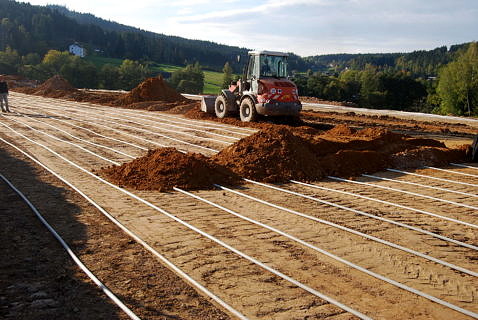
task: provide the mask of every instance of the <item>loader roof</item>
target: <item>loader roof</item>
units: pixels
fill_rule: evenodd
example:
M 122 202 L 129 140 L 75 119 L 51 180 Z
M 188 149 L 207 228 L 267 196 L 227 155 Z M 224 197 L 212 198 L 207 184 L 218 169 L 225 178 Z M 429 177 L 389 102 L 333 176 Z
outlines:
M 279 56 L 283 56 L 288 57 L 289 55 L 288 53 L 272 51 L 259 50 L 261 51 L 249 51 L 248 54 L 251 55 L 268 55 Z

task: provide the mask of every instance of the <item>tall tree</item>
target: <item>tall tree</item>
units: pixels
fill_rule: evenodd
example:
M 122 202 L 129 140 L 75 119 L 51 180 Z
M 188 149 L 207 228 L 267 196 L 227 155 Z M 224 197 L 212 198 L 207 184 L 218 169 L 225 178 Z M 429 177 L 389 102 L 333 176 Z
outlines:
M 118 68 L 113 65 L 109 64 L 105 64 L 101 69 L 99 72 L 98 76 L 99 80 L 99 87 L 103 89 L 117 89 L 121 88 L 120 77 L 120 73 Z
M 42 61 L 42 64 L 43 68 L 48 75 L 48 76 L 52 76 L 56 74 L 60 74 L 60 71 L 63 66 L 68 63 L 71 58 L 71 55 L 66 51 L 62 52 L 55 50 L 50 50 L 44 57 Z
M 229 62 L 226 62 L 223 68 L 223 82 L 222 87 L 223 89 L 227 89 L 229 86 L 232 80 L 232 75 L 233 71 L 230 65 L 229 66 Z
M 184 93 L 197 94 L 202 93 L 204 86 L 204 74 L 200 65 L 197 62 L 193 65 L 191 64 L 182 69 L 180 69 L 174 72 L 171 77 L 170 84 L 174 87 L 179 91 Z
M 150 72 L 142 65 L 136 61 L 125 59 L 119 68 L 119 72 L 122 85 L 123 89 L 129 90 L 135 87 L 142 81 L 147 77 Z
M 16 72 L 17 68 L 21 61 L 21 58 L 16 50 L 14 50 L 9 47 L 8 46 L 4 52 L 0 51 L 0 73 L 12 74 Z
M 437 92 L 441 99 L 441 111 L 444 113 L 449 113 L 461 115 L 467 114 L 469 115 L 478 113 L 478 42 L 472 42 L 466 51 L 461 52 L 456 60 L 448 64 L 440 71 Z

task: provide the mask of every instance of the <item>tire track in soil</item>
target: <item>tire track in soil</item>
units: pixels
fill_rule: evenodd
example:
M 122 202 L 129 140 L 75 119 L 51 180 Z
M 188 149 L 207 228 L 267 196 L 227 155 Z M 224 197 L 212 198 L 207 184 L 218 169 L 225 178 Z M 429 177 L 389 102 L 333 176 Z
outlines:
M 233 207 L 247 216 L 259 216 L 261 221 L 272 224 L 281 230 L 286 230 L 304 240 L 308 239 L 319 246 L 351 261 L 398 281 L 466 308 L 470 308 L 476 297 L 478 282 L 474 277 L 460 274 L 448 268 L 409 254 L 327 226 L 279 211 L 271 215 L 266 215 L 259 204 L 254 211 L 249 209 L 252 204 L 243 198 L 239 198 L 235 201 L 231 200 L 232 195 L 228 193 L 213 200 L 222 204 L 227 207 Z M 388 240 L 464 267 L 468 267 L 472 270 L 477 270 L 476 251 L 446 243 L 440 240 L 395 226 L 324 205 L 305 199 L 297 197 L 284 197 L 284 194 L 277 192 L 275 194 L 264 188 L 248 185 L 246 190 L 240 191 L 262 199 L 267 199 L 273 203 L 352 228 L 362 232 Z M 303 188 L 290 186 L 286 188 L 300 192 L 304 192 Z M 400 221 L 414 225 L 414 219 L 409 221 Z M 328 197 L 329 202 L 338 200 Z M 240 204 L 247 201 L 247 207 Z M 329 228 L 329 232 L 321 232 Z M 344 201 L 343 205 L 351 204 Z
M 215 235 L 219 235 L 227 242 L 256 257 L 261 257 L 261 261 L 270 263 L 280 270 L 294 270 L 283 272 L 292 273 L 301 281 L 313 287 L 340 295 L 347 291 L 347 296 L 340 297 L 346 304 L 359 306 L 358 309 L 376 317 L 393 318 L 412 318 L 419 315 L 412 310 L 422 313 L 430 314 L 435 312 L 437 305 L 418 298 L 420 307 L 417 307 L 417 296 L 375 279 L 360 272 L 347 267 L 342 264 L 270 231 L 251 224 L 213 207 L 198 202 L 194 212 L 185 210 L 181 211 L 181 217 L 189 221 Z M 222 191 L 199 191 L 198 195 L 219 203 L 260 221 L 288 232 L 319 247 L 324 247 L 323 242 L 325 238 L 332 247 L 337 244 L 337 239 L 345 237 L 342 231 L 331 228 L 326 231 L 324 227 L 300 222 L 282 215 L 280 211 L 270 209 L 263 206 L 258 206 L 235 196 L 228 195 L 220 200 Z M 340 248 L 351 254 L 366 260 L 374 257 L 375 251 L 365 258 L 362 251 L 357 252 L 357 246 L 365 251 L 370 249 L 366 240 L 360 241 L 355 240 L 352 246 Z M 156 203 L 161 201 L 160 205 L 166 207 L 174 202 L 174 208 L 180 208 L 181 195 L 172 195 L 176 201 L 162 199 L 157 196 L 150 198 Z M 373 311 L 377 307 L 376 303 L 380 304 L 381 310 Z M 331 283 L 335 283 L 333 287 L 322 287 Z M 447 312 L 446 308 L 441 308 L 439 312 Z M 400 306 L 394 305 L 400 300 Z M 291 231 L 291 225 L 296 227 Z M 274 217 L 279 217 L 276 222 Z
M 153 133 L 142 131 L 143 130 L 147 130 L 168 136 L 175 137 L 175 133 L 166 132 L 161 130 L 147 127 L 141 128 L 139 124 L 132 123 L 126 118 L 123 120 L 115 120 L 101 117 L 96 117 L 90 114 L 84 113 L 79 110 L 74 110 L 70 107 L 66 110 L 61 110 L 61 105 L 56 102 L 54 108 L 58 108 L 53 112 L 61 111 L 66 117 L 73 116 L 78 119 L 87 121 L 91 124 L 101 124 L 136 135 L 138 135 L 151 140 L 161 142 L 167 145 L 181 149 L 191 149 L 197 152 L 211 154 L 210 151 L 200 149 L 175 141 L 159 136 Z M 220 150 L 225 144 L 205 140 L 201 139 L 204 134 L 195 132 L 188 132 L 188 133 L 196 135 L 196 139 L 189 136 L 181 136 L 180 139 L 188 142 L 197 144 L 206 147 Z M 38 110 L 31 104 L 22 103 L 21 108 L 27 107 L 30 110 Z M 41 114 L 48 113 L 50 106 L 39 110 Z M 133 120 L 136 122 L 141 122 L 137 120 Z M 131 126 L 131 128 L 123 126 Z M 118 123 L 112 123 L 111 121 L 116 122 Z M 187 132 L 187 129 L 182 131 Z M 152 125 L 149 122 L 148 125 Z M 96 115 L 100 116 L 101 114 Z

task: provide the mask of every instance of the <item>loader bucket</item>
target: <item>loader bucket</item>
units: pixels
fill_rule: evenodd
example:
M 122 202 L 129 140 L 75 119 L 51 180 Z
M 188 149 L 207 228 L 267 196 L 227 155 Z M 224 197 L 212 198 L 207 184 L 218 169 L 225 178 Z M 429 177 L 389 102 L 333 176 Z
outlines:
M 215 104 L 216 96 L 203 96 L 201 100 L 201 111 L 208 113 L 214 114 L 215 112 Z

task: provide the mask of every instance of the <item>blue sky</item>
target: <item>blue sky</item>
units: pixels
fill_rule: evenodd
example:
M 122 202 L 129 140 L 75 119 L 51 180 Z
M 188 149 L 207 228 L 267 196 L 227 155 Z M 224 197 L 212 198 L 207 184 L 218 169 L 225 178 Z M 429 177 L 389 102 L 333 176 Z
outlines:
M 478 0 L 261 0 L 227 0 L 223 1 L 205 0 L 141 0 L 137 1 L 111 0 L 84 0 L 80 1 L 64 0 L 33 0 L 28 2 L 41 5 L 50 4 L 64 5 L 73 10 L 80 12 L 91 13 L 102 18 L 141 28 L 150 31 L 194 39 L 209 40 L 225 44 L 251 48 L 293 52 L 303 56 L 332 53 L 406 52 L 478 40 Z

